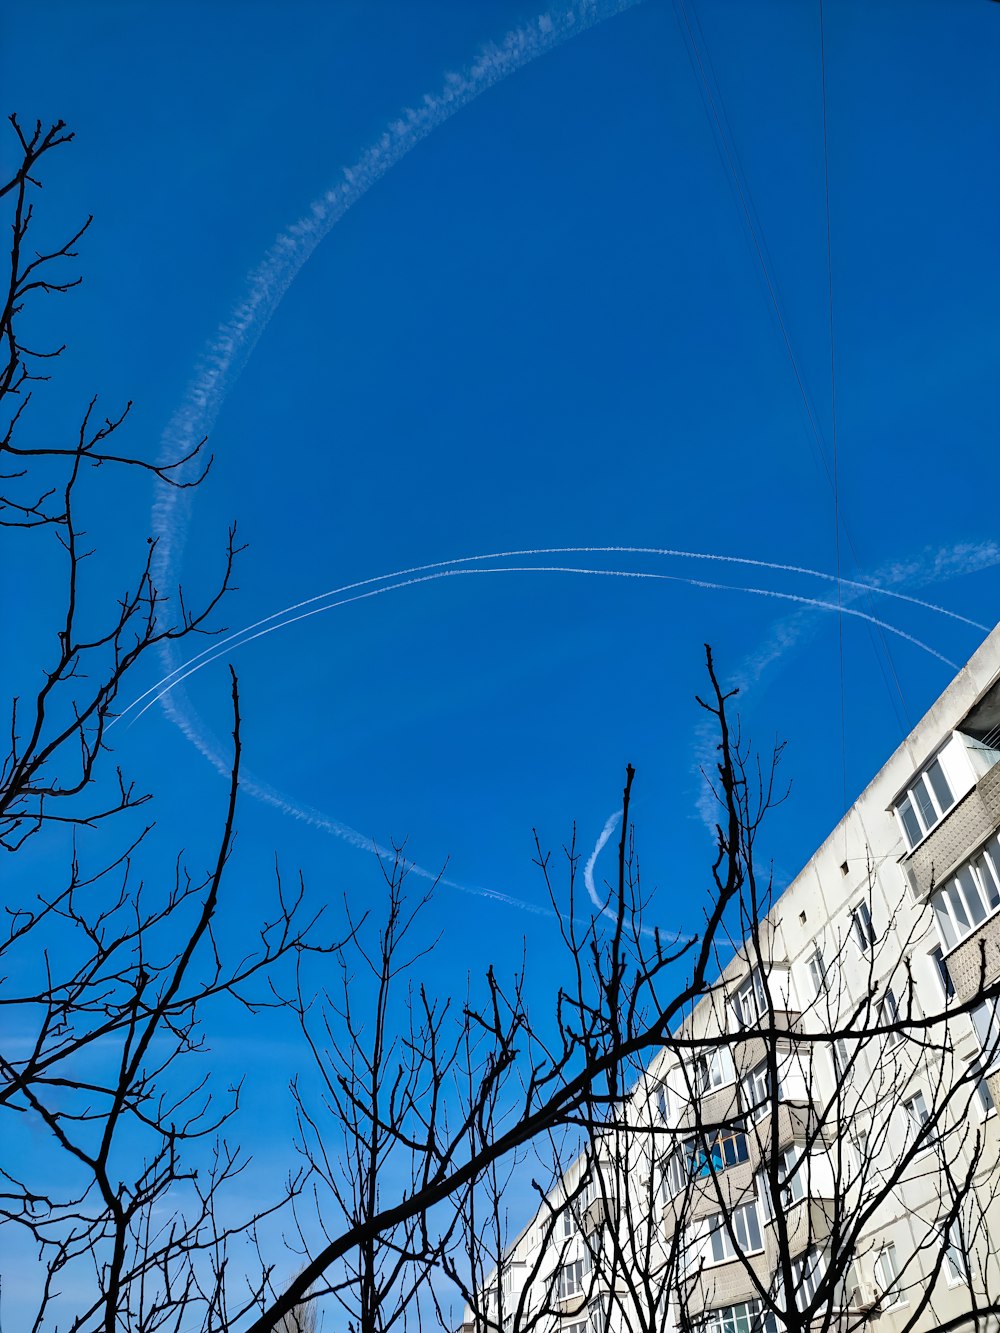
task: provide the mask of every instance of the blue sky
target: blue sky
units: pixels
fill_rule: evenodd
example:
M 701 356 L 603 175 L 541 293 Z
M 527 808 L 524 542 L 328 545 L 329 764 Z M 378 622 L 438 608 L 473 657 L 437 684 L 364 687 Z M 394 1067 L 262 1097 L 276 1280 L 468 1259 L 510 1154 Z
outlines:
M 417 142 L 334 225 L 292 281 L 239 373 L 225 376 L 210 441 L 217 463 L 191 510 L 177 575 L 207 587 L 232 518 L 248 546 L 224 621 L 235 629 L 327 589 L 402 568 L 484 552 L 560 546 L 641 546 L 730 555 L 836 572 L 819 10 L 814 4 L 687 0 L 710 90 L 724 119 L 766 262 L 766 278 L 673 3 L 646 0 L 591 26 L 496 82 Z M 951 667 L 908 640 L 845 615 L 841 685 L 838 616 L 772 597 L 651 580 L 512 573 L 432 581 L 316 616 L 235 651 L 245 702 L 247 767 L 291 809 L 308 807 L 381 841 L 405 838 L 413 858 L 459 882 L 542 904 L 530 830 L 557 848 L 576 826 L 586 854 L 618 800 L 626 760 L 636 764 L 640 851 L 661 926 L 696 929 L 710 848 L 699 807 L 703 643 L 712 642 L 723 675 L 742 682 L 745 725 L 762 747 L 784 738 L 793 799 L 773 818 L 767 850 L 786 882 L 951 677 Z M 7 16 L 2 66 L 8 104 L 26 118 L 62 116 L 79 136 L 46 180 L 45 214 L 54 229 L 94 212 L 80 261 L 86 284 L 51 315 L 69 348 L 38 420 L 66 429 L 95 389 L 108 404 L 135 399 L 132 444 L 156 454 L 210 348 L 276 237 L 306 215 L 398 118 L 515 31 L 545 45 L 538 7 L 514 3 L 39 3 Z M 1000 9 L 984 0 L 827 0 L 826 61 L 842 572 L 995 624 L 1000 580 L 995 508 L 998 408 Z M 274 850 L 288 868 L 302 866 L 315 899 L 374 901 L 378 871 L 366 851 L 246 795 L 232 885 L 242 905 L 266 901 Z M 164 838 L 206 849 L 225 793 L 217 774 L 157 707 L 117 734 L 122 762 L 156 787 Z M 447 888 L 431 908 L 443 984 L 546 945 L 544 917 Z M 591 564 L 836 600 L 835 586 L 797 574 L 663 557 L 591 557 Z M 846 599 L 961 664 L 984 632 L 910 604 Z M 226 658 L 192 677 L 178 706 L 201 736 L 226 734 Z M 126 535 L 144 541 L 155 496 L 128 490 L 107 507 Z M 812 431 L 766 284 L 772 281 L 819 436 Z M 36 630 L 46 591 L 18 586 L 23 632 Z
M 568 545 L 634 545 L 714 552 L 836 571 L 819 20 L 814 6 L 698 4 L 699 49 L 726 124 L 822 442 L 812 431 L 674 5 L 647 0 L 584 31 L 493 85 L 418 143 L 334 225 L 287 290 L 213 422 L 214 473 L 193 507 L 179 575 L 189 587 L 210 578 L 226 523 L 235 518 L 248 547 L 225 622 L 236 628 L 322 590 L 408 566 L 486 551 Z M 846 775 L 840 753 L 838 617 L 751 594 L 569 575 L 515 574 L 432 582 L 313 618 L 236 652 L 248 718 L 248 767 L 287 798 L 383 840 L 406 837 L 417 860 L 462 882 L 538 899 L 529 863 L 533 825 L 558 846 L 577 819 L 581 845 L 591 846 L 616 799 L 626 759 L 638 765 L 637 812 L 663 924 L 690 925 L 677 881 L 700 883 L 706 846 L 696 807 L 702 643 L 713 642 L 722 671 L 744 681 L 747 724 L 763 746 L 782 736 L 796 795 L 772 827 L 781 874 L 793 874 L 854 794 L 948 680 L 948 667 L 908 642 L 844 619 Z M 512 31 L 538 33 L 534 9 L 489 5 L 240 6 L 48 6 L 10 19 L 5 82 L 24 115 L 62 115 L 79 135 L 45 187 L 50 221 L 96 213 L 80 262 L 87 282 L 57 313 L 68 350 L 45 411 L 68 424 L 89 392 L 136 401 L 132 440 L 155 452 L 206 352 L 268 249 L 399 117 Z M 827 5 L 826 33 L 842 573 L 882 581 L 992 625 L 1000 576 L 989 558 L 996 527 L 985 495 L 996 473 L 997 121 L 997 13 L 974 1 L 931 5 Z M 271 847 L 340 890 L 374 882 L 364 854 L 266 808 L 247 810 L 247 863 Z M 119 740 L 129 765 L 157 757 L 165 809 L 194 789 L 222 797 L 216 775 L 155 709 Z M 886 600 L 856 603 L 961 663 L 982 636 L 968 625 Z M 483 918 L 517 939 L 532 922 L 468 899 L 439 909 L 474 967 Z M 722 564 L 707 577 L 805 596 L 830 596 L 831 584 Z M 189 682 L 204 729 L 225 734 L 224 659 Z M 615 566 L 705 578 L 703 563 L 621 557 Z M 137 536 L 149 529 L 144 497 L 128 494 L 119 515 Z M 795 642 L 755 678 L 755 663 L 791 634 Z

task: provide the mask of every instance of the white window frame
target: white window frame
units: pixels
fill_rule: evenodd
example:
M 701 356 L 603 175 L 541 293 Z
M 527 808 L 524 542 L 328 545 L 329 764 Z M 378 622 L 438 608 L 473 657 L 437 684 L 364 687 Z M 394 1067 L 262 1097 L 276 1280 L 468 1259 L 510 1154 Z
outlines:
M 752 1027 L 759 1023 L 768 1013 L 768 1004 L 767 991 L 760 967 L 754 967 L 748 975 L 738 987 L 733 998 L 733 1007 L 738 1027 L 743 1028 Z
M 997 1108 L 987 1082 L 987 1072 L 982 1067 L 980 1062 L 976 1061 L 969 1067 L 972 1074 L 978 1076 L 975 1086 L 975 1093 L 984 1119 L 997 1113 Z
M 731 1306 L 706 1311 L 704 1319 L 699 1328 L 699 1333 L 777 1333 L 777 1323 L 774 1314 L 770 1312 L 763 1312 L 761 1302 L 757 1299 Z
M 694 1081 L 696 1093 L 708 1093 L 724 1086 L 727 1082 L 727 1063 L 724 1057 L 726 1053 L 718 1046 L 707 1052 L 696 1055 L 694 1063 Z
M 942 1239 L 944 1253 L 943 1260 L 943 1267 L 948 1286 L 968 1285 L 970 1273 L 968 1257 L 962 1245 L 961 1229 L 956 1218 L 950 1227 L 943 1230 Z
M 870 1162 L 869 1153 L 869 1136 L 867 1131 L 858 1129 L 849 1136 L 849 1148 L 855 1177 L 861 1176 Z
M 931 1118 L 931 1111 L 927 1106 L 923 1091 L 918 1089 L 908 1098 L 904 1099 L 902 1105 L 907 1118 L 909 1142 L 912 1143 L 923 1127 Z M 918 1151 L 925 1151 L 935 1146 L 940 1132 L 939 1127 L 934 1127 L 924 1139 Z
M 807 963 L 814 999 L 819 1000 L 830 990 L 830 980 L 828 970 L 821 949 L 817 946 Z
M 807 1154 L 802 1144 L 793 1144 L 779 1153 L 781 1201 L 784 1208 L 790 1207 L 806 1197 Z
M 747 1112 L 755 1123 L 763 1119 L 780 1099 L 781 1087 L 779 1077 L 776 1090 L 772 1090 L 769 1065 L 766 1059 L 754 1067 L 744 1078 L 743 1086 L 747 1107 Z
M 827 1267 L 825 1257 L 820 1249 L 812 1248 L 792 1263 L 792 1275 L 796 1307 L 803 1311 L 813 1299 L 819 1286 L 825 1275 Z
M 943 949 L 939 944 L 929 950 L 929 956 L 933 964 L 936 978 L 946 1003 L 955 996 L 954 983 L 946 962 Z
M 557 1270 L 556 1294 L 558 1300 L 568 1300 L 583 1295 L 585 1288 L 585 1280 L 591 1269 L 589 1252 L 585 1252 L 583 1256 L 563 1263 Z
M 851 1061 L 851 1050 L 845 1038 L 838 1037 L 833 1039 L 829 1047 L 831 1067 L 835 1084 L 838 1089 Z
M 724 1214 L 720 1212 L 709 1215 L 706 1219 L 706 1234 L 707 1249 L 711 1256 L 706 1255 L 706 1267 L 731 1261 L 737 1258 L 762 1252 L 764 1248 L 763 1231 L 756 1198 L 732 1210 L 729 1215 L 735 1239 L 735 1243 L 726 1226 Z
M 667 1085 L 664 1081 L 660 1081 L 656 1087 L 653 1100 L 656 1108 L 657 1117 L 661 1123 L 666 1124 L 669 1118 L 670 1104 L 670 1100 Z
M 952 790 L 952 785 L 940 762 L 940 754 L 936 754 L 918 773 L 894 804 L 894 813 L 905 843 L 912 852 L 956 805 L 956 798 Z M 943 792 L 938 786 L 943 783 Z
M 873 1272 L 876 1285 L 881 1295 L 887 1298 L 887 1303 L 881 1307 L 883 1311 L 905 1302 L 899 1284 L 900 1275 L 894 1242 L 887 1242 L 881 1249 L 873 1264 Z
M 866 955 L 873 947 L 877 937 L 873 923 L 870 904 L 868 899 L 861 899 L 850 910 L 852 933 L 861 952 Z
M 887 988 L 878 1006 L 877 1019 L 879 1026 L 890 1027 L 899 1023 L 899 1008 L 898 1003 L 891 988 Z M 904 1039 L 904 1034 L 897 1025 L 893 1030 L 884 1034 L 884 1049 L 890 1050 L 899 1045 Z
M 969 1014 L 981 1052 L 981 1062 L 985 1075 L 995 1070 L 1000 1063 L 1000 998 L 991 998 L 982 1001 L 973 1008 Z

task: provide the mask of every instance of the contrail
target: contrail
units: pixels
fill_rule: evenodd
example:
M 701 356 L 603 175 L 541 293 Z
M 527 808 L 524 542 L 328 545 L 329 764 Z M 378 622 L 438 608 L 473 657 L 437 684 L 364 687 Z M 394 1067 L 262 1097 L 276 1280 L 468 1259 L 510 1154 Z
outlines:
M 286 815 L 317 829 L 330 833 L 360 850 L 391 859 L 395 852 L 343 822 L 331 818 L 314 807 L 291 801 L 276 789 L 241 770 L 240 788 Z M 522 910 L 538 916 L 554 916 L 552 910 L 502 892 L 482 887 L 466 885 L 424 868 L 412 861 L 406 861 L 407 871 L 418 877 L 468 894 Z M 167 713 L 183 734 L 220 774 L 228 778 L 231 774 L 231 762 L 190 723 L 189 719 L 168 700 L 165 705 Z
M 161 440 L 160 460 L 166 463 L 185 455 L 210 431 L 227 396 L 287 290 L 314 250 L 355 203 L 430 133 L 487 90 L 535 60 L 598 23 L 637 6 L 644 0 L 572 0 L 507 33 L 500 42 L 487 45 L 464 73 L 448 73 L 439 92 L 425 95 L 417 107 L 407 108 L 362 154 L 354 165 L 343 169 L 343 179 L 314 202 L 307 212 L 278 236 L 248 279 L 245 295 L 214 335 L 202 357 L 180 408 L 169 421 Z M 173 568 L 185 541 L 184 512 L 190 509 L 190 494 L 160 484 L 152 509 L 152 527 L 156 543 L 153 560 L 154 581 L 161 590 L 171 585 Z M 171 703 L 166 712 L 185 734 L 206 753 L 195 726 Z M 177 666 L 172 643 L 160 644 L 161 663 L 173 673 Z M 338 825 L 338 837 L 357 832 Z M 271 800 L 259 783 L 260 799 Z
M 418 144 L 476 98 L 522 68 L 600 22 L 637 6 L 644 0 L 575 0 L 507 33 L 499 42 L 486 45 L 465 73 L 449 73 L 438 92 L 424 95 L 418 106 L 405 109 L 361 155 L 354 165 L 343 169 L 343 179 L 319 197 L 297 221 L 281 232 L 248 278 L 245 295 L 214 335 L 201 359 L 183 402 L 162 434 L 160 459 L 163 464 L 184 456 L 208 433 L 230 391 L 290 285 L 313 252 L 351 207 Z M 171 583 L 170 571 L 186 537 L 177 510 L 189 494 L 161 484 L 153 508 L 153 527 L 157 542 L 153 572 L 161 589 Z M 170 663 L 170 645 L 164 645 L 162 655 Z
M 430 571 L 508 558 L 524 558 L 555 554 L 637 554 L 720 562 L 804 575 L 836 583 L 837 575 L 799 565 L 761 560 L 748 557 L 665 548 L 637 546 L 566 546 L 530 548 L 475 554 L 408 567 L 337 587 L 289 605 L 221 639 L 214 640 L 212 645 L 171 671 L 131 702 L 119 717 L 124 716 L 145 698 L 159 690 L 172 676 L 184 674 L 195 663 L 245 635 L 249 635 L 260 627 L 302 608 L 356 589 Z M 879 584 L 840 579 L 841 587 L 876 593 L 938 613 L 985 632 L 989 627 L 932 602 L 893 590 Z
M 597 859 L 619 823 L 621 818 L 620 812 L 615 810 L 607 819 L 592 851 L 584 866 L 584 883 L 592 904 L 598 911 L 607 912 L 607 907 L 596 891 L 593 872 Z
M 781 600 L 854 617 L 872 624 L 912 644 L 952 668 L 958 665 L 923 641 L 890 623 L 863 611 L 820 599 L 748 585 L 734 585 L 684 576 L 646 571 L 603 569 L 573 566 L 532 565 L 528 566 L 496 566 L 477 568 L 449 568 L 391 583 L 317 606 L 282 620 L 283 611 L 255 624 L 262 626 L 251 633 L 252 626 L 227 638 L 224 643 L 193 658 L 187 667 L 177 668 L 125 708 L 115 721 L 121 720 L 143 698 L 149 699 L 133 718 L 133 723 L 179 685 L 205 667 L 251 642 L 325 612 L 399 590 L 448 578 L 500 574 L 568 574 L 607 578 L 623 578 L 675 583 L 711 590 L 742 593 Z M 290 611 L 310 603 L 299 602 L 286 609 Z M 355 583 L 344 588 L 363 586 Z

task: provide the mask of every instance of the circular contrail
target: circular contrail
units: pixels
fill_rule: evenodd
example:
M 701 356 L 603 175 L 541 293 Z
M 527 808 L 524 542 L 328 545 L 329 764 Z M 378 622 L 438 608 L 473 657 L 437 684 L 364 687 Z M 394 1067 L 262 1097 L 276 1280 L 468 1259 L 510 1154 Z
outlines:
M 485 47 L 465 72 L 448 74 L 438 92 L 425 95 L 417 107 L 405 109 L 361 155 L 354 165 L 343 170 L 343 179 L 313 203 L 306 213 L 279 235 L 251 274 L 243 297 L 209 343 L 181 405 L 163 432 L 160 457 L 167 463 L 184 456 L 208 433 L 224 402 L 285 293 L 314 250 L 353 205 L 424 138 L 484 92 L 523 67 L 596 24 L 640 4 L 643 0 L 569 0 Z M 162 590 L 174 584 L 173 571 L 185 541 L 184 523 L 191 499 L 190 492 L 159 485 L 151 519 L 155 541 L 153 570 L 155 585 Z M 209 747 L 190 716 L 171 699 L 162 701 L 166 714 L 204 754 Z M 172 643 L 165 641 L 160 644 L 161 663 L 172 674 L 178 669 Z M 246 780 L 243 786 L 265 800 L 264 787 Z M 346 825 L 330 829 L 345 837 Z M 374 850 L 370 841 L 362 840 L 367 850 Z M 412 872 L 431 875 L 416 866 Z
M 205 667 L 251 642 L 320 614 L 387 593 L 454 577 L 536 573 L 585 575 L 604 578 L 622 578 L 676 583 L 712 590 L 736 592 L 781 600 L 854 617 L 874 625 L 912 644 L 955 670 L 957 664 L 920 639 L 884 620 L 862 611 L 841 604 L 777 590 L 747 585 L 733 585 L 685 576 L 646 571 L 546 565 L 528 566 L 499 565 L 474 568 L 447 568 L 389 583 L 299 611 L 321 598 L 296 603 L 232 635 L 174 670 L 128 705 L 114 721 L 121 720 L 145 698 L 147 702 L 137 712 L 134 722 L 178 686 Z M 332 596 L 377 582 L 373 579 L 345 586 L 324 596 Z
M 254 632 L 301 609 L 361 588 L 407 578 L 406 587 L 413 581 L 409 577 L 431 571 L 455 569 L 463 565 L 512 558 L 532 557 L 555 554 L 640 554 L 726 563 L 799 574 L 837 583 L 837 575 L 798 565 L 716 553 L 697 552 L 679 549 L 636 546 L 567 546 L 530 548 L 476 554 L 404 568 L 340 586 L 290 604 L 220 639 L 214 640 L 212 645 L 174 668 L 130 703 L 116 720 L 120 720 L 151 695 L 160 696 L 159 691 L 173 678 L 184 680 L 203 659 L 217 660 L 226 645 L 261 637 Z M 932 602 L 871 583 L 841 579 L 840 585 L 854 590 L 875 593 L 935 612 L 986 632 L 989 627 Z M 903 633 L 872 617 L 872 623 L 898 634 Z M 902 634 L 935 656 L 942 656 L 910 636 Z M 687 580 L 697 586 L 727 587 L 732 585 L 705 584 L 697 580 Z M 769 595 L 758 589 L 733 589 Z M 290 624 L 306 616 L 297 616 L 283 624 Z M 815 602 L 826 609 L 830 604 Z

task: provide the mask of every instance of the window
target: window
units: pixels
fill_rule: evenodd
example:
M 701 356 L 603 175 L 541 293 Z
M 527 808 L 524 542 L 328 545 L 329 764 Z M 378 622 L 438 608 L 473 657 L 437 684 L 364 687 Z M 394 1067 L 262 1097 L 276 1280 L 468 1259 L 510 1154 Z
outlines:
M 669 1104 L 668 1092 L 665 1084 L 660 1083 L 656 1091 L 655 1100 L 658 1117 L 662 1123 L 666 1123 L 668 1118 Z
M 723 1213 L 712 1214 L 707 1220 L 712 1263 L 724 1262 L 740 1255 L 752 1254 L 764 1249 L 756 1203 L 752 1201 L 733 1210 L 730 1217 L 735 1243 L 727 1228 Z
M 934 892 L 930 899 L 945 951 L 949 951 L 974 930 L 993 912 L 1000 906 L 1000 836 L 994 834 L 980 851 Z
M 822 952 L 818 947 L 807 964 L 814 997 L 818 1000 L 829 988 L 829 982 Z
M 780 1083 L 775 1090 L 771 1085 L 771 1073 L 766 1060 L 756 1066 L 743 1081 L 743 1089 L 746 1106 L 755 1122 L 768 1114 L 772 1107 L 773 1102 L 780 1098 Z
M 957 1218 L 948 1229 L 944 1231 L 942 1238 L 944 1251 L 944 1269 L 949 1285 L 955 1285 L 961 1282 L 968 1282 L 969 1277 L 968 1260 L 963 1246 L 960 1227 Z
M 988 1084 L 986 1075 L 980 1063 L 978 1061 L 969 1067 L 973 1077 L 978 1076 L 975 1086 L 976 1096 L 981 1110 L 984 1115 L 988 1115 L 995 1111 L 996 1107 Z
M 781 1181 L 781 1199 L 783 1207 L 788 1207 L 802 1199 L 806 1192 L 805 1169 L 799 1169 L 805 1165 L 802 1145 L 793 1145 L 779 1154 L 779 1174 Z
M 869 1137 L 867 1131 L 859 1130 L 854 1132 L 849 1141 L 850 1153 L 850 1163 L 856 1176 L 863 1174 L 869 1162 Z
M 839 1085 L 850 1065 L 851 1057 L 851 1051 L 846 1039 L 840 1037 L 834 1039 L 830 1049 L 832 1066 L 835 1082 Z
M 609 1314 L 608 1303 L 604 1297 L 599 1296 L 588 1303 L 587 1309 L 588 1315 L 589 1333 L 606 1333 L 609 1323 Z
M 885 1049 L 891 1049 L 904 1040 L 904 1034 L 899 1028 L 899 1014 L 898 1005 L 891 988 L 886 990 L 885 995 L 878 1007 L 878 1026 L 892 1028 L 885 1036 Z
M 955 993 L 954 985 L 940 946 L 936 946 L 930 950 L 930 956 L 935 965 L 940 984 L 942 988 L 945 999 L 951 999 Z
M 753 1300 L 732 1306 L 706 1312 L 704 1321 L 700 1326 L 700 1333 L 777 1333 L 777 1321 L 773 1313 L 763 1311 L 760 1300 Z
M 805 1310 L 813 1300 L 824 1275 L 826 1266 L 821 1251 L 813 1249 L 792 1263 L 792 1275 L 796 1305 L 799 1310 Z
M 768 998 L 762 974 L 759 968 L 755 968 L 736 991 L 734 1005 L 737 1021 L 741 1027 L 754 1026 L 768 1013 Z
M 851 911 L 852 927 L 856 942 L 863 953 L 867 952 L 874 945 L 876 937 L 873 925 L 869 903 L 861 900 Z
M 687 1139 L 669 1159 L 664 1180 L 664 1187 L 667 1197 L 672 1197 L 682 1191 L 690 1180 L 720 1174 L 730 1168 L 748 1160 L 748 1144 L 741 1123 L 720 1128 L 713 1136 Z
M 695 1075 L 694 1080 L 695 1090 L 704 1093 L 723 1086 L 726 1081 L 727 1067 L 726 1053 L 721 1048 L 717 1048 L 708 1053 L 696 1057 L 694 1071 Z
M 874 1263 L 874 1274 L 876 1285 L 884 1298 L 883 1309 L 895 1304 L 901 1299 L 899 1287 L 899 1271 L 894 1244 L 884 1245 Z
M 915 779 L 895 807 L 897 815 L 909 849 L 915 847 L 949 810 L 954 803 L 954 796 L 939 760 L 935 758 Z
M 930 1113 L 927 1107 L 923 1093 L 919 1091 L 902 1103 L 908 1119 L 910 1139 L 911 1144 L 924 1129 L 930 1119 Z M 936 1125 L 925 1132 L 920 1148 L 930 1147 L 936 1137 Z
M 588 1253 L 581 1258 L 563 1265 L 557 1272 L 557 1299 L 564 1300 L 582 1294 L 584 1287 L 584 1280 L 590 1269 L 590 1257 Z
M 969 1013 L 982 1054 L 983 1069 L 990 1069 L 1000 1058 L 1000 1000 L 995 998 L 982 1001 Z

